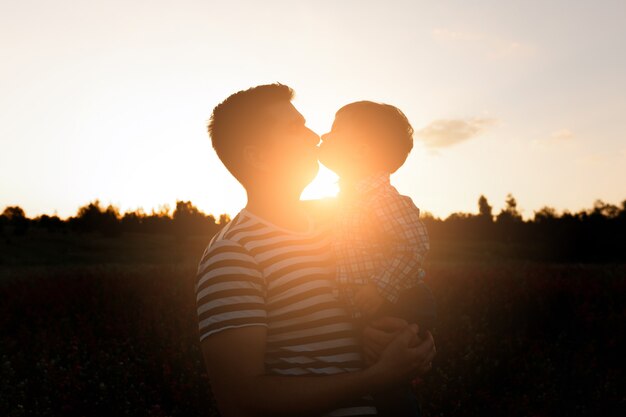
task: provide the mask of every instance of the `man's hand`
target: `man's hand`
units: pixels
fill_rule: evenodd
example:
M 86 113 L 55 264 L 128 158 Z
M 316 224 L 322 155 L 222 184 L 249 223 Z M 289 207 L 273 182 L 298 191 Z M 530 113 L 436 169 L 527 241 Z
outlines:
M 410 326 L 405 320 L 394 317 L 384 317 L 373 321 L 363 330 L 363 341 L 365 358 L 367 365 L 372 365 L 378 362 L 386 348 L 404 331 Z M 419 353 L 420 359 L 416 359 L 420 361 L 417 371 L 417 375 L 422 375 L 430 370 L 430 362 L 436 353 L 435 343 L 431 333 L 427 331 L 424 337 L 420 338 L 417 334 L 418 329 L 417 325 L 412 325 L 415 332 L 415 337 L 411 337 L 408 341 L 409 348 L 419 347 L 426 343 L 425 351 Z M 429 359 L 426 363 L 423 359 Z
M 366 363 L 371 365 L 377 362 L 380 355 L 391 341 L 410 324 L 406 321 L 399 318 L 386 316 L 373 321 L 363 330 L 363 344 Z
M 411 324 L 408 328 L 402 331 L 387 347 L 380 356 L 378 363 L 374 366 L 382 366 L 389 370 L 389 376 L 390 380 L 395 380 L 403 377 L 408 380 L 417 376 L 423 375 L 432 368 L 432 362 L 437 352 L 432 334 L 428 331 L 422 339 L 419 338 L 418 333 L 419 329 L 417 324 Z M 411 351 L 413 357 L 406 358 L 401 355 L 407 348 Z M 403 371 L 398 373 L 398 368 Z M 404 360 L 407 363 L 400 363 Z
M 372 366 L 372 370 L 376 368 L 381 371 L 381 382 L 387 381 L 391 382 L 403 379 L 407 381 L 417 376 L 423 375 L 432 368 L 432 361 L 436 353 L 433 336 L 428 331 L 421 340 L 417 335 L 419 330 L 417 324 L 412 324 L 407 327 L 385 348 L 376 364 Z
M 366 284 L 360 288 L 356 294 L 354 299 L 355 307 L 361 311 L 365 317 L 374 315 L 382 305 L 384 302 L 384 298 L 382 297 L 374 284 Z

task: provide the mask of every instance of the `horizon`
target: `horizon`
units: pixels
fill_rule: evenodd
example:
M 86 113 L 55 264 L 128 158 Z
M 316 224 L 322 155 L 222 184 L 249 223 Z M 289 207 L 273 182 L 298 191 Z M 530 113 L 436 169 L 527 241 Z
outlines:
M 51 3 L 0 2 L 0 48 L 4 59 L 0 71 L 0 208 L 16 204 L 32 215 L 55 212 L 64 219 L 95 198 L 118 207 L 123 212 L 143 207 L 147 212 L 178 200 L 193 201 L 202 212 L 236 214 L 245 204 L 245 191 L 215 157 L 205 127 L 213 107 L 237 90 L 279 81 L 295 89 L 294 105 L 305 116 L 311 129 L 321 135 L 329 130 L 336 110 L 347 103 L 364 99 L 392 104 L 404 111 L 415 130 L 415 145 L 404 166 L 391 178 L 400 193 L 410 196 L 422 210 L 442 219 L 454 212 L 475 212 L 478 195 L 485 195 L 497 213 L 503 208 L 507 193 L 514 194 L 525 218 L 547 205 L 560 212 L 585 210 L 597 200 L 619 204 L 626 195 L 626 94 L 626 29 L 620 17 L 626 14 L 626 2 L 616 1 L 574 5 L 564 0 L 549 3 L 521 1 L 504 4 L 491 0 L 460 4 L 444 1 L 437 4 L 399 0 L 389 2 L 271 1 L 260 4 L 250 0 L 221 3 L 184 0 L 174 6 L 162 1 L 148 4 L 114 0 L 104 3 L 63 0 Z M 336 176 L 324 168 L 304 195 L 319 197 L 336 193 Z
M 95 204 L 103 210 L 113 206 L 120 218 L 127 214 L 135 213 L 139 214 L 150 215 L 164 213 L 169 217 L 172 217 L 175 210 L 177 202 L 189 203 L 206 216 L 213 216 L 217 222 L 222 215 L 228 215 L 231 219 L 238 213 L 225 213 L 209 212 L 205 211 L 196 205 L 190 200 L 178 200 L 172 205 L 166 203 L 158 205 L 158 207 L 147 210 L 141 207 L 133 209 L 122 210 L 117 206 L 111 203 L 106 203 L 98 199 L 96 199 L 85 203 L 77 207 L 74 213 L 67 216 L 59 216 L 56 212 L 50 213 L 38 213 L 33 215 L 24 210 L 25 217 L 32 220 L 45 215 L 51 217 L 58 216 L 62 221 L 66 221 L 73 217 L 76 217 L 80 209 L 88 206 L 91 204 Z M 608 206 L 613 206 L 622 209 L 626 208 L 626 197 L 617 202 L 610 202 L 600 199 L 596 199 L 587 207 L 577 210 L 558 210 L 548 204 L 541 206 L 540 209 L 532 211 L 532 216 L 527 214 L 524 209 L 513 195 L 517 203 L 517 209 L 524 221 L 532 221 L 535 217 L 536 213 L 542 209 L 547 208 L 554 209 L 557 216 L 561 216 L 565 214 L 576 214 L 592 211 L 597 203 L 602 203 Z M 437 220 L 445 221 L 449 216 L 456 214 L 463 214 L 476 215 L 479 213 L 478 208 L 478 200 L 483 194 L 476 198 L 476 209 L 472 211 L 453 211 L 445 217 L 439 216 L 426 210 L 421 210 L 421 215 L 426 217 L 430 216 Z M 494 219 L 504 208 L 496 210 L 494 204 L 485 196 L 489 205 L 492 207 L 492 212 Z M 0 216 L 8 207 L 18 207 L 23 209 L 22 205 L 16 204 L 10 204 L 3 207 Z

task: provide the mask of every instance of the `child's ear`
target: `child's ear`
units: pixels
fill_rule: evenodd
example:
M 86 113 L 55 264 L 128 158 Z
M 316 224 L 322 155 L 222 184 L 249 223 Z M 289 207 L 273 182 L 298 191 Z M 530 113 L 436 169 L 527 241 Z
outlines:
M 265 170 L 267 165 L 266 161 L 265 154 L 262 149 L 256 146 L 252 145 L 248 145 L 243 148 L 243 158 L 246 164 L 247 165 L 252 167 L 257 170 Z

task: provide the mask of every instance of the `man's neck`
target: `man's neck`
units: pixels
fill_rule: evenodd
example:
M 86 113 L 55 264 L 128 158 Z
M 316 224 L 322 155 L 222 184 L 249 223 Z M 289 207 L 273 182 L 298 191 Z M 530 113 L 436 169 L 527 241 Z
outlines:
M 299 199 L 299 193 L 293 192 L 284 192 L 270 193 L 264 190 L 249 190 L 247 194 L 249 198 L 245 209 L 258 216 L 279 227 L 296 232 L 303 232 L 308 230 L 309 226 L 309 219 L 305 212 Z

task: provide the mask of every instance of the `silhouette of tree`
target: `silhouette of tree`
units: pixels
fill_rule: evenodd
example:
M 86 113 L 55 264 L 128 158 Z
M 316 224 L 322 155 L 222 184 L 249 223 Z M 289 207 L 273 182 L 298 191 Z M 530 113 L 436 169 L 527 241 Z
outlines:
M 605 203 L 601 200 L 597 200 L 594 202 L 594 206 L 591 212 L 591 216 L 603 217 L 611 219 L 617 218 L 620 214 L 620 210 L 617 206 Z
M 150 233 L 155 233 L 168 234 L 172 233 L 172 220 L 170 216 L 170 208 L 167 204 L 159 207 L 157 210 L 153 209 L 150 214 L 142 218 L 142 226 L 141 230 Z
M 49 232 L 56 232 L 64 230 L 65 223 L 57 216 L 49 216 L 45 214 L 34 219 L 34 223 L 39 227 L 44 228 Z
M 492 207 L 485 196 L 481 195 L 478 201 L 478 210 L 479 214 L 473 219 L 472 226 L 472 232 L 478 239 L 485 240 L 492 240 L 494 232 L 493 230 L 494 224 L 494 218 L 492 212 Z
M 487 198 L 483 195 L 482 194 L 479 198 L 478 202 L 479 210 L 479 216 L 482 218 L 491 222 L 493 221 L 492 207 L 488 202 Z
M 217 230 L 216 225 L 215 217 L 211 215 L 206 215 L 199 210 L 189 201 L 176 201 L 176 208 L 173 214 L 174 232 L 177 237 L 182 239 L 191 235 L 204 235 L 213 233 Z
M 131 232 L 136 233 L 141 232 L 144 225 L 144 221 L 146 216 L 142 209 L 138 209 L 132 212 L 128 211 L 122 217 L 120 221 L 121 223 L 121 227 L 124 232 Z
M 517 202 L 513 195 L 509 193 L 506 197 L 505 204 L 505 208 L 501 210 L 497 217 L 497 221 L 500 222 L 518 221 L 522 221 L 522 217 L 520 213 L 517 208 Z
M 25 234 L 29 227 L 29 220 L 26 216 L 24 211 L 21 207 L 17 206 L 10 206 L 6 207 L 1 216 L 6 219 L 5 221 L 13 230 L 13 234 L 17 236 L 21 236 Z
M 517 202 L 513 195 L 509 193 L 506 198 L 505 202 L 505 206 L 498 215 L 496 219 L 498 226 L 498 231 L 501 241 L 510 243 L 517 240 L 521 237 L 522 231 L 521 225 L 523 222 L 522 217 L 517 208 Z
M 469 226 L 474 216 L 472 214 L 459 212 L 456 212 L 449 215 L 444 222 L 445 226 L 442 231 L 441 237 L 448 239 L 461 240 L 471 240 L 473 237 Z
M 92 232 L 97 231 L 105 236 L 110 237 L 120 236 L 121 232 L 119 210 L 115 207 L 110 205 L 105 208 L 101 207 L 99 200 L 95 200 L 87 205 L 79 208 L 77 215 L 70 219 L 70 225 L 76 230 L 82 232 Z
M 554 221 L 558 219 L 558 215 L 557 211 L 553 208 L 548 206 L 545 206 L 538 210 L 534 212 L 534 222 L 541 223 L 550 222 Z
M 2 214 L 4 216 L 8 219 L 11 220 L 19 218 L 26 218 L 24 210 L 21 207 L 17 206 L 8 206 L 10 207 L 6 207 Z
M 534 212 L 533 219 L 523 221 L 515 197 L 508 193 L 505 206 L 494 219 L 493 210 L 486 197 L 481 195 L 478 200 L 478 214 L 455 212 L 443 220 L 425 211 L 421 217 L 426 226 L 434 249 L 441 241 L 462 244 L 457 247 L 478 249 L 483 253 L 537 260 L 591 262 L 626 261 L 626 199 L 616 206 L 599 200 L 595 201 L 592 208 L 573 213 L 566 210 L 560 215 L 554 208 L 545 206 Z M 218 220 L 212 215 L 205 215 L 189 201 L 177 201 L 173 213 L 166 204 L 148 214 L 140 209 L 120 215 L 117 208 L 110 205 L 105 208 L 96 200 L 78 209 L 77 215 L 64 221 L 57 216 L 42 215 L 31 221 L 19 206 L 6 207 L 0 216 L 0 233 L 12 232 L 17 235 L 25 233 L 30 226 L 51 232 L 71 230 L 81 232 L 98 232 L 111 237 L 119 236 L 123 232 L 172 235 L 182 240 L 189 236 L 212 236 L 232 219 L 226 214 L 219 215 Z M 481 242 L 480 246 L 472 247 L 473 242 Z

